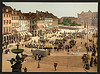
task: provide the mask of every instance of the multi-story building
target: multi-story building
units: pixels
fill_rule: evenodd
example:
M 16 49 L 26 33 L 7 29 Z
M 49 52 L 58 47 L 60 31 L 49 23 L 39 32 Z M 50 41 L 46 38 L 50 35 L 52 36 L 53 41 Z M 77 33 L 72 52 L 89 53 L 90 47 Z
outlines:
M 11 7 L 3 5 L 3 10 L 2 19 L 3 17 L 2 22 L 2 32 L 3 38 L 3 42 L 10 42 L 11 38 L 11 34 L 12 30 L 11 31 L 12 27 L 12 23 L 11 25 L 12 17 L 11 18 L 12 14 L 11 13 L 13 9 Z
M 18 21 L 18 25 L 15 25 L 19 27 L 15 29 L 17 30 L 19 36 L 21 36 L 21 39 L 25 38 L 25 34 L 26 36 L 28 32 L 28 20 L 22 13 L 21 10 L 17 11 L 17 14 L 19 18 Z M 17 21 L 16 20 L 16 22 L 17 22 Z
M 27 34 L 28 32 L 28 21 L 25 16 L 23 16 L 21 15 L 19 19 L 19 30 L 23 40 L 23 37 L 24 39 Z
M 17 12 L 15 8 L 12 12 L 12 30 L 19 27 L 19 22 L 18 24 L 19 20 L 19 15 L 17 14 L 18 10 Z
M 58 25 L 58 19 L 53 19 L 53 21 L 52 25 Z
M 45 28 L 49 28 L 48 29 L 52 28 L 53 20 L 52 18 L 45 18 Z
M 35 26 L 34 23 L 35 23 L 34 18 L 35 13 L 28 12 L 30 13 L 23 13 L 23 15 L 27 17 L 29 19 L 28 24 L 28 33 L 29 31 L 32 35 L 33 37 L 34 35 Z
M 19 40 L 15 38 L 18 37 L 18 35 L 17 36 L 15 35 L 17 33 L 15 32 L 16 30 L 18 31 L 19 28 L 19 15 L 18 15 L 18 11 L 15 9 L 12 11 L 12 39 L 16 41 L 16 40 Z M 15 39 L 16 39 L 16 40 Z
M 45 18 L 51 18 L 56 19 L 58 17 L 53 15 L 54 14 L 47 12 L 49 11 L 44 12 L 36 10 L 35 18 L 33 19 L 40 20 L 45 20 Z
M 78 24 L 80 24 L 84 26 L 85 27 L 87 26 L 85 25 L 93 26 L 97 26 L 98 14 L 97 12 L 91 12 L 90 10 L 87 12 L 82 11 L 79 15 L 78 13 Z

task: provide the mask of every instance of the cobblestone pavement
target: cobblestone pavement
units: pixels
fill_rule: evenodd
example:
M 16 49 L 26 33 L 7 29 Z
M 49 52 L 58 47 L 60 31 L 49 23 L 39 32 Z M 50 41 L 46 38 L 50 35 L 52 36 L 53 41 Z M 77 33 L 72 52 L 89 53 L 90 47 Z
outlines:
M 59 52 L 55 51 L 55 53 L 53 49 L 51 52 L 51 55 L 49 56 L 47 56 L 41 59 L 40 64 L 40 68 L 37 68 L 38 64 L 38 62 L 34 60 L 33 56 L 32 58 L 31 48 L 22 47 L 21 45 L 20 44 L 19 48 L 23 48 L 24 49 L 24 53 L 28 55 L 28 56 L 22 64 L 23 64 L 23 68 L 26 67 L 27 67 L 29 73 L 30 72 L 86 72 L 86 70 L 84 70 L 82 60 L 81 58 L 84 53 L 86 53 L 86 49 L 84 47 L 84 43 L 87 42 L 86 38 L 88 37 L 85 37 L 85 39 L 79 39 L 81 38 L 75 39 L 77 42 L 76 44 L 77 46 L 79 48 L 76 49 L 76 46 L 75 46 L 71 49 L 73 49 L 73 55 L 71 55 L 71 51 L 70 52 L 69 56 L 68 54 L 67 56 L 67 51 L 65 50 L 60 50 Z M 9 61 L 6 60 L 13 58 L 12 57 L 14 58 L 16 55 L 10 52 L 9 54 L 4 54 L 4 51 L 2 54 L 2 71 L 5 72 L 9 72 L 13 71 L 11 69 L 11 65 Z M 97 66 L 92 65 L 94 66 L 89 68 L 91 69 L 87 70 L 87 72 L 97 72 Z M 11 47 L 7 46 L 9 47 L 7 48 L 11 50 L 17 48 L 16 44 L 14 43 L 9 45 L 14 45 Z M 54 71 L 54 66 L 52 65 L 56 62 L 58 63 L 57 70 L 58 71 Z M 31 38 L 36 40 L 36 41 L 38 40 L 37 37 L 33 37 Z M 83 43 L 82 48 L 80 42 L 81 40 Z M 77 49 L 78 49 L 79 50 L 79 54 L 77 54 L 77 50 Z M 91 34 L 90 36 L 89 34 L 89 38 L 92 38 Z M 97 39 L 94 39 L 95 41 L 96 44 Z M 69 40 L 65 43 L 68 44 Z M 88 53 L 91 55 L 91 52 Z M 56 38 L 57 37 L 53 38 L 56 39 Z M 23 42 L 19 43 L 21 44 Z M 88 44 L 91 45 L 91 43 Z M 52 35 L 47 35 L 50 36 Z M 53 40 L 52 38 L 51 40 Z

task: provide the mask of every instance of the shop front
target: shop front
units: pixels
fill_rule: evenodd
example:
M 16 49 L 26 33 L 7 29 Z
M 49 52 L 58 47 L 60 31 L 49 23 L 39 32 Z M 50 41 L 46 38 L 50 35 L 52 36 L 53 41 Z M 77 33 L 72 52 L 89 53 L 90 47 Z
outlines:
M 1 42 L 5 43 L 6 42 L 11 43 L 11 34 L 5 34 L 7 35 L 3 35 L 3 41 Z

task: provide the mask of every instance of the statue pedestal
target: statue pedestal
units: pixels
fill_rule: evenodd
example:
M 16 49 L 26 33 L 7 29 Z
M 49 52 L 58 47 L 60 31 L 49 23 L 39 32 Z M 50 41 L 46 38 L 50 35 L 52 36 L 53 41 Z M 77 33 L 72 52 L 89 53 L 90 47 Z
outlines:
M 12 69 L 12 72 L 21 72 L 21 69 Z

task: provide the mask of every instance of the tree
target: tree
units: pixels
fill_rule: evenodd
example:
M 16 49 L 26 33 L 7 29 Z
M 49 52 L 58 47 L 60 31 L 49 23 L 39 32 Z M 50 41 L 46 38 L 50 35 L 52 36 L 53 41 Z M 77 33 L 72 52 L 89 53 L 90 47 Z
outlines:
M 58 24 L 62 24 L 60 22 L 60 19 L 58 19 Z
M 71 23 L 71 19 L 69 18 L 67 19 L 69 24 Z
M 66 26 L 68 25 L 67 22 L 68 24 L 68 20 L 65 18 L 63 18 L 63 20 L 62 24 Z

